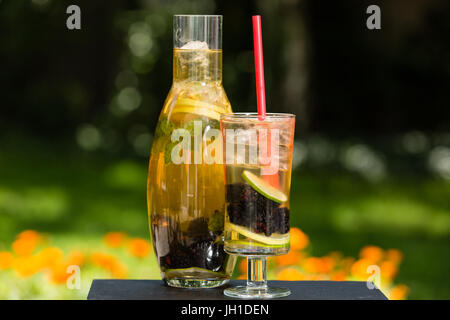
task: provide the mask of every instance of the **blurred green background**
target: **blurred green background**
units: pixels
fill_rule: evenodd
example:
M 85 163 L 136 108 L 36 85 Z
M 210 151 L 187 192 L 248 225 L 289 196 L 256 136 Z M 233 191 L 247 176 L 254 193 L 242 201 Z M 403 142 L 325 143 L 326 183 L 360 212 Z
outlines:
M 157 118 L 171 84 L 172 70 L 172 14 L 222 14 L 224 18 L 223 51 L 223 82 L 234 111 L 254 111 L 256 102 L 251 27 L 251 14 L 262 14 L 267 103 L 268 111 L 289 112 L 297 114 L 294 168 L 292 183 L 292 223 L 309 235 L 313 252 L 319 256 L 335 250 L 357 257 L 359 249 L 369 244 L 402 250 L 404 258 L 397 280 L 410 288 L 409 298 L 426 299 L 431 298 L 450 299 L 450 148 L 450 41 L 450 3 L 444 0 L 349 1 L 329 2 L 311 0 L 199 1 L 106 1 L 2 0 L 0 7 L 0 250 L 7 250 L 18 232 L 29 228 L 48 233 L 62 246 L 88 246 L 107 232 L 117 230 L 148 239 L 146 204 L 146 174 L 150 147 Z M 66 28 L 66 7 L 71 4 L 79 4 L 82 14 L 82 30 L 70 31 Z M 382 30 L 366 29 L 366 9 L 369 4 L 379 4 L 382 14 Z M 140 277 L 158 277 L 153 261 L 151 270 L 143 265 Z

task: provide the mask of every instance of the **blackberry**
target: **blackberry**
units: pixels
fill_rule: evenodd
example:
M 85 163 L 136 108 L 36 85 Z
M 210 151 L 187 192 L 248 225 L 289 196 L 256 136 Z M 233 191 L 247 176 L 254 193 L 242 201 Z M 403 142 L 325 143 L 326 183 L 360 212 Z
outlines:
M 208 229 L 208 219 L 204 218 L 198 218 L 189 222 L 187 230 L 181 231 L 178 224 L 172 221 L 170 227 L 166 226 L 165 228 L 169 228 L 168 232 L 169 250 L 165 256 L 159 257 L 160 266 L 164 269 L 179 269 L 195 267 L 216 271 L 220 271 L 226 258 L 226 254 L 223 248 L 223 243 L 216 241 L 218 234 Z
M 267 198 L 260 194 L 247 184 L 239 183 L 227 185 L 227 212 L 231 223 L 250 228 L 253 232 L 262 233 L 269 237 L 273 232 L 286 233 L 289 231 L 289 209 L 280 206 L 280 204 Z
M 288 233 L 290 229 L 289 220 L 289 216 L 290 212 L 288 208 L 284 207 L 279 207 L 275 212 L 274 216 L 274 220 L 276 228 L 275 231 L 282 234 Z
M 160 265 L 167 269 L 179 269 L 183 268 L 196 267 L 215 271 L 219 271 L 226 257 L 226 253 L 224 251 L 222 243 L 216 243 L 205 240 L 193 242 L 188 246 L 178 242 L 170 246 L 170 250 L 168 254 L 160 258 Z
M 191 266 L 193 266 L 201 268 L 206 268 L 206 255 L 211 244 L 209 241 L 201 241 L 203 240 L 196 242 L 192 243 L 189 247 L 190 253 Z
M 208 234 L 209 233 L 208 224 L 208 220 L 209 219 L 201 217 L 203 218 L 198 218 L 191 221 L 187 230 L 187 234 L 192 237 L 199 236 L 203 236 Z
M 192 261 L 191 252 L 188 247 L 183 246 L 178 242 L 174 242 L 176 243 L 171 244 L 169 253 L 166 255 L 160 258 L 160 265 L 168 269 L 188 268 L 192 266 Z
M 209 241 L 200 241 L 191 245 L 190 248 L 192 252 L 192 262 L 194 262 L 196 266 L 214 271 L 218 271 L 220 269 L 225 258 L 225 253 L 223 248 L 223 244 L 216 243 Z

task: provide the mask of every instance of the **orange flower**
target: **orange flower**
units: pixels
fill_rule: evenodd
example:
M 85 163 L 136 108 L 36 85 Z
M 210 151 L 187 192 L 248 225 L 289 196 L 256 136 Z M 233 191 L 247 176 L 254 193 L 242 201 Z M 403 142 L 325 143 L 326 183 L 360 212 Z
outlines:
M 307 247 L 309 240 L 308 236 L 302 231 L 299 228 L 293 227 L 291 228 L 290 229 L 290 245 L 292 250 L 301 250 Z
M 304 275 L 298 270 L 295 268 L 291 268 L 293 267 L 289 268 L 285 268 L 279 272 L 276 278 L 278 280 L 290 280 L 288 281 L 300 280 L 304 279 Z
M 16 272 L 18 276 L 23 277 L 28 277 L 40 271 L 41 269 L 38 259 L 34 256 L 22 256 L 13 260 L 12 264 L 11 265 L 12 269 Z
M 24 231 L 23 231 L 17 235 L 17 239 L 25 239 L 35 241 L 36 243 L 42 240 L 42 236 L 37 231 L 31 230 L 26 230 Z
M 280 266 L 286 266 L 295 265 L 299 263 L 304 257 L 304 253 L 292 250 L 287 254 L 278 256 L 275 257 L 275 263 L 279 265 Z
M 143 239 L 139 238 L 137 238 L 130 240 L 129 245 L 129 247 L 130 253 L 139 258 L 143 258 L 147 256 L 150 252 L 151 248 L 149 242 Z
M 308 258 L 304 261 L 303 266 L 306 272 L 309 273 L 318 273 L 320 268 L 320 259 L 315 257 L 312 257 Z
M 380 261 L 383 257 L 384 253 L 382 249 L 376 246 L 366 246 L 361 249 L 360 254 L 360 258 L 368 260 L 375 264 Z
M 325 274 L 331 272 L 335 264 L 333 260 L 329 257 L 317 258 L 319 257 L 311 257 L 309 258 L 308 258 L 304 261 L 303 266 L 308 273 L 323 273 Z
M 371 265 L 373 264 L 372 261 L 365 259 L 362 259 L 358 260 L 352 265 L 351 270 L 351 274 L 358 279 L 363 280 L 367 280 L 370 275 L 370 274 L 367 273 L 367 268 Z
M 406 298 L 409 291 L 409 289 L 406 285 L 402 284 L 400 284 L 392 288 L 389 294 L 389 298 L 392 300 L 402 300 Z
M 68 265 L 75 265 L 80 266 L 84 263 L 85 259 L 85 257 L 84 253 L 78 250 L 73 250 L 69 255 L 67 262 Z
M 64 254 L 62 250 L 56 247 L 47 247 L 38 252 L 36 256 L 38 259 L 41 268 L 45 268 L 50 267 L 59 263 L 60 263 L 63 258 Z
M 389 280 L 391 280 L 396 276 L 398 269 L 396 264 L 391 261 L 385 261 L 381 263 L 380 266 L 381 275 L 385 278 Z
M 107 245 L 108 246 L 112 248 L 116 248 L 122 246 L 124 243 L 126 239 L 126 234 L 122 232 L 110 232 L 106 234 L 103 239 L 104 241 Z
M 326 256 L 321 258 L 321 273 L 327 273 L 327 274 L 331 272 L 335 266 L 335 261 L 330 257 L 329 257 Z
M 71 274 L 67 272 L 68 268 L 68 264 L 66 263 L 59 263 L 52 266 L 48 275 L 51 282 L 55 284 L 62 284 L 66 282 L 68 278 Z
M 394 263 L 398 264 L 402 261 L 403 257 L 403 255 L 401 251 L 396 249 L 388 249 L 386 252 L 386 259 L 393 262 Z
M 111 272 L 114 277 L 122 279 L 127 277 L 128 271 L 125 265 L 119 262 L 116 262 L 112 267 Z
M 126 278 L 128 271 L 125 265 L 118 261 L 117 258 L 112 255 L 100 252 L 96 252 L 91 255 L 91 259 L 94 264 L 103 268 L 111 272 L 114 277 L 119 278 Z
M 5 270 L 10 268 L 13 262 L 14 258 L 14 257 L 10 252 L 4 251 L 2 252 L 0 252 L 0 270 Z
M 304 281 L 305 280 L 329 280 L 329 277 L 327 275 L 323 274 L 308 274 L 310 275 L 305 275 Z
M 331 280 L 336 281 L 342 281 L 346 280 L 347 275 L 346 274 L 344 271 L 340 270 L 333 273 L 332 274 L 330 278 Z
M 96 252 L 91 255 L 91 259 L 94 264 L 98 266 L 102 267 L 108 270 L 112 270 L 113 266 L 117 264 L 118 263 L 117 259 L 113 256 L 112 255 L 100 252 Z
M 37 242 L 35 239 L 31 238 L 19 238 L 12 243 L 12 249 L 14 253 L 18 256 L 28 256 L 32 255 L 36 247 Z

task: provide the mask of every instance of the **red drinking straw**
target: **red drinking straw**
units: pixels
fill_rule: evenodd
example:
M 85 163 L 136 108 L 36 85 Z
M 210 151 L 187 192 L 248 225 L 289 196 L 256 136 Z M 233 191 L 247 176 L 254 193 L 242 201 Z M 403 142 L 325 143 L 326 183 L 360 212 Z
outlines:
M 255 69 L 256 84 L 257 98 L 257 104 L 258 116 L 259 120 L 264 120 L 266 113 L 265 88 L 264 81 L 264 76 L 263 53 L 261 23 L 261 19 L 260 15 L 255 15 L 257 16 L 252 16 L 253 30 L 254 47 Z

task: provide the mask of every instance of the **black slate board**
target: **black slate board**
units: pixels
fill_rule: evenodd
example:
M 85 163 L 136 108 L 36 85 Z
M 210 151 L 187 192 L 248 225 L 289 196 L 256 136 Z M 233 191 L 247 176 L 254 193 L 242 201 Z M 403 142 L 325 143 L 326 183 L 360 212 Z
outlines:
M 88 300 L 230 300 L 230 298 L 224 296 L 223 291 L 224 287 L 211 289 L 186 289 L 172 288 L 167 286 L 160 280 L 94 280 L 88 296 Z M 269 285 L 284 287 L 288 287 L 292 292 L 290 296 L 280 299 L 283 300 L 387 300 L 386 296 L 378 289 L 368 289 L 366 282 L 348 281 L 269 281 Z M 229 285 L 245 285 L 246 281 L 242 280 L 233 280 Z

